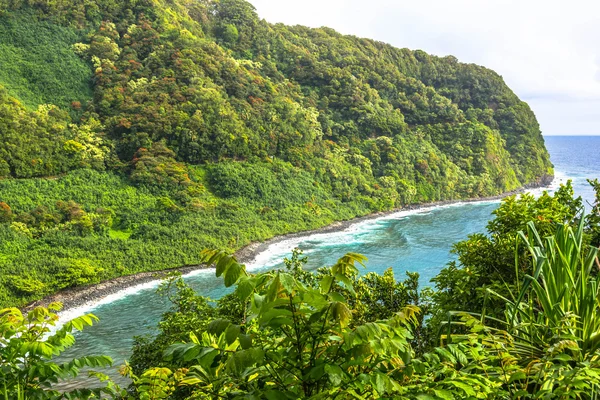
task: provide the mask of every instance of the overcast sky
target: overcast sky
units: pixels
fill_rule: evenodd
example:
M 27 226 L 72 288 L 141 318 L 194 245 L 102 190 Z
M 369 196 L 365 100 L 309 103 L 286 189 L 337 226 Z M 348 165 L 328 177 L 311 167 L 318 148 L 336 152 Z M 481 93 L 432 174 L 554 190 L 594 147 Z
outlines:
M 314 27 L 329 26 L 343 33 L 380 40 L 396 46 L 422 50 L 435 55 L 455 55 L 460 61 L 476 63 L 494 69 L 521 98 L 529 103 L 536 114 L 545 135 L 600 135 L 600 32 L 600 2 L 589 0 L 555 1 L 551 0 L 366 0 L 251 0 L 260 16 L 270 22 L 280 22 Z

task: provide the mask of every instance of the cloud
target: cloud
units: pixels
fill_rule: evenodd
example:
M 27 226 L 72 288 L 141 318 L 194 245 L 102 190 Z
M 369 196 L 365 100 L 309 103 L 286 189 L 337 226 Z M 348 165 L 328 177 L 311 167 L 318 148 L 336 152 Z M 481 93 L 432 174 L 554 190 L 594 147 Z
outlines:
M 537 115 L 545 134 L 600 134 L 600 114 L 595 111 L 600 102 L 600 3 L 590 0 L 575 0 L 568 2 L 552 0 L 372 0 L 367 2 L 355 0 L 252 0 L 260 16 L 271 22 L 306 25 L 312 27 L 329 26 L 343 33 L 376 39 L 396 46 L 422 50 L 437 55 L 455 55 L 460 61 L 476 63 L 493 69 L 503 76 L 508 85 L 524 100 L 529 101 Z

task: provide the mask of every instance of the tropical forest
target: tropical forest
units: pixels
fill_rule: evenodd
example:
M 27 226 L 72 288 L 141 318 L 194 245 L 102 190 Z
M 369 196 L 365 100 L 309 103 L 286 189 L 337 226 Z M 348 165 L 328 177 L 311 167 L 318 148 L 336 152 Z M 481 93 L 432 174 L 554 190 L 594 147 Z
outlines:
M 510 89 L 498 73 L 481 66 L 336 32 L 332 29 L 268 23 L 246 0 L 0 0 L 0 399 L 600 399 L 600 181 L 589 176 L 590 200 L 577 195 L 571 180 L 536 194 L 526 190 L 548 187 L 556 176 L 535 112 Z M 453 257 L 426 283 L 417 272 L 388 268 L 382 273 L 370 271 L 368 258 L 355 250 L 339 255 L 334 262 L 309 268 L 311 255 L 295 248 L 273 268 L 256 270 L 246 266 L 239 251 L 274 238 L 422 206 L 495 199 L 498 203 L 484 228 L 451 244 Z M 126 361 L 90 351 L 64 358 L 84 332 L 92 331 L 104 321 L 88 312 L 66 321 L 60 317 L 64 305 L 49 298 L 129 277 L 132 284 L 139 275 L 163 271 L 155 296 L 169 302 L 152 335 L 135 335 Z M 224 293 L 216 299 L 188 285 L 180 269 L 210 268 Z

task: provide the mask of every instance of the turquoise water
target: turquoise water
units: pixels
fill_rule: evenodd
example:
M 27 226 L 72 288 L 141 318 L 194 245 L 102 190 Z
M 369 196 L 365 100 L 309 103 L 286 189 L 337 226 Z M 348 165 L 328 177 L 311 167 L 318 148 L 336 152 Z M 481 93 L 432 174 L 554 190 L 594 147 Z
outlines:
M 309 258 L 309 268 L 315 268 L 332 263 L 349 251 L 365 254 L 369 259 L 366 271 L 382 272 L 392 266 L 398 279 L 403 279 L 406 271 L 420 272 L 422 286 L 427 284 L 452 257 L 450 251 L 453 243 L 465 239 L 469 234 L 483 231 L 498 202 L 469 203 L 426 209 L 419 212 L 403 212 L 383 218 L 359 223 L 342 232 L 314 235 L 277 244 L 258 256 L 256 260 L 248 265 L 250 269 L 256 270 L 272 268 L 295 247 L 301 248 Z M 128 295 L 87 309 L 100 318 L 100 322 L 93 328 L 78 335 L 76 344 L 64 357 L 71 357 L 77 354 L 104 354 L 112 356 L 118 366 L 131 355 L 132 337 L 136 335 L 153 334 L 162 313 L 168 309 L 168 303 L 154 293 L 155 288 L 147 284 L 145 288 L 132 289 Z M 572 178 L 577 193 L 591 201 L 594 193 L 587 184 L 586 178 L 600 178 L 600 137 L 549 137 L 545 139 L 557 173 L 556 185 Z M 218 299 L 224 292 L 221 279 L 214 278 L 213 271 L 207 270 L 186 278 L 187 282 L 203 295 Z

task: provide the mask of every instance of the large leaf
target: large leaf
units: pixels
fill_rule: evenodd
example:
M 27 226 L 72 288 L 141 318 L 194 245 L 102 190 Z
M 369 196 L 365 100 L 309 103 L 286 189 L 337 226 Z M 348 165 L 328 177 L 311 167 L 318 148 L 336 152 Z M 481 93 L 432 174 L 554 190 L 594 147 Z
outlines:
M 210 322 L 207 327 L 207 332 L 208 332 L 215 335 L 219 335 L 223 333 L 231 324 L 231 321 L 226 319 L 217 319 Z
M 231 324 L 227 329 L 225 333 L 225 336 L 227 344 L 232 344 L 238 337 L 240 333 L 240 327 L 239 325 Z
M 239 375 L 243 373 L 245 369 L 249 368 L 257 364 L 261 364 L 264 359 L 264 351 L 261 349 L 257 349 L 253 348 L 251 349 L 238 351 L 232 354 L 227 361 L 226 366 L 227 370 L 232 374 Z

